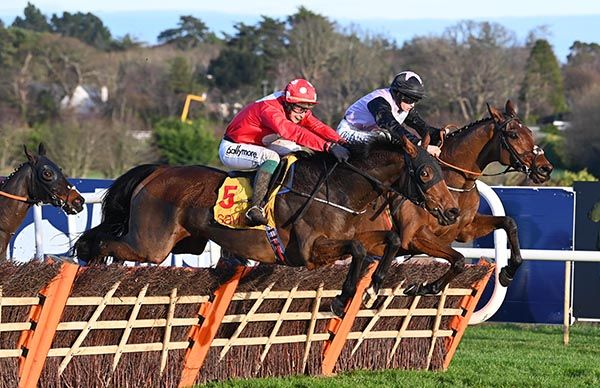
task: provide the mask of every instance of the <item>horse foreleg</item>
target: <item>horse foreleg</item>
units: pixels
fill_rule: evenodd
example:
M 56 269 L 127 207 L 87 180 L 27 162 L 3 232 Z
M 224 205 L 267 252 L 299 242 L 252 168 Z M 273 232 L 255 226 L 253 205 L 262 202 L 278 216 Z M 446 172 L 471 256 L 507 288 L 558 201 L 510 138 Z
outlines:
M 401 240 L 397 233 L 393 231 L 375 231 L 362 233 L 356 236 L 366 248 L 369 254 L 373 254 L 381 257 L 379 264 L 372 277 L 372 281 L 371 285 L 366 291 L 369 297 L 365 302 L 365 306 L 368 308 L 372 307 L 386 275 L 388 271 L 393 258 L 395 258 L 398 251 L 401 245 Z
M 441 243 L 438 237 L 428 228 L 422 228 L 412 239 L 410 245 L 411 251 L 416 251 L 421 252 L 433 257 L 441 258 L 447 260 L 450 264 L 448 271 L 438 279 L 430 283 L 416 284 L 409 285 L 405 290 L 405 295 L 421 295 L 436 294 L 442 291 L 447 284 L 465 269 L 465 258 L 461 253 L 453 249 L 449 244 Z
M 507 267 L 502 268 L 498 279 L 501 285 L 506 287 L 510 284 L 514 277 L 523 260 L 521 256 L 517 225 L 513 218 L 506 216 L 496 216 L 477 214 L 474 218 L 473 222 L 465 227 L 456 239 L 462 242 L 471 241 L 477 238 L 487 235 L 493 231 L 501 228 L 506 231 L 511 252 Z
M 362 274 L 364 261 L 367 252 L 363 245 L 358 240 L 338 240 L 318 239 L 313 246 L 313 256 L 337 258 L 346 255 L 351 255 L 352 259 L 348 273 L 342 287 L 342 293 L 333 299 L 331 303 L 331 311 L 339 317 L 343 316 L 346 305 L 356 291 L 357 283 Z

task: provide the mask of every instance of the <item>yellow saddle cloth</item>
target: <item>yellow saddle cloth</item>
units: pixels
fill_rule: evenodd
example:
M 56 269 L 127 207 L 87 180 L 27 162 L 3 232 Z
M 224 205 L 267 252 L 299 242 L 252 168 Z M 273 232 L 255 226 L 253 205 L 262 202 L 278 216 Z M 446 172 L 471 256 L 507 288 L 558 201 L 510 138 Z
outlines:
M 219 189 L 218 195 L 218 199 L 213 209 L 215 221 L 220 224 L 233 229 L 251 229 L 266 230 L 266 226 L 262 225 L 251 227 L 246 224 L 245 214 L 249 206 L 249 199 L 252 195 L 252 183 L 250 178 L 244 177 L 227 177 Z M 297 159 L 293 154 L 285 157 L 287 161 L 284 172 L 280 174 L 281 178 L 276 186 L 269 194 L 266 204 L 264 208 L 266 217 L 268 221 L 268 226 L 275 228 L 275 216 L 274 212 L 275 200 L 277 194 L 281 188 L 281 182 L 284 182 L 286 176 L 291 166 Z

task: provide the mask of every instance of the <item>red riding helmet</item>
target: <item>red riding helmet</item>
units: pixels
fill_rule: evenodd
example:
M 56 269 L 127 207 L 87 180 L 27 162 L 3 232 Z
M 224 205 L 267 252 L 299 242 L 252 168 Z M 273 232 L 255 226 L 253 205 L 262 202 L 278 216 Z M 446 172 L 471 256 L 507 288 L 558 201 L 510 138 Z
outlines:
M 291 103 L 298 103 L 317 104 L 317 97 L 316 90 L 311 83 L 304 79 L 295 79 L 288 83 L 285 89 L 285 98 L 286 102 Z

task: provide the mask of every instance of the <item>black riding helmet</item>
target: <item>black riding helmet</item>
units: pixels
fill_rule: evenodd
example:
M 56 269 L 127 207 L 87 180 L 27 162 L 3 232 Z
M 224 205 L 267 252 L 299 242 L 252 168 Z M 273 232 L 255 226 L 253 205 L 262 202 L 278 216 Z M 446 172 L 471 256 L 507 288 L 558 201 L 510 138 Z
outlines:
M 425 91 L 423 83 L 419 75 L 411 71 L 404 71 L 397 74 L 394 78 L 390 86 L 390 91 L 393 97 L 396 101 L 400 102 L 403 96 L 416 102 L 425 96 Z

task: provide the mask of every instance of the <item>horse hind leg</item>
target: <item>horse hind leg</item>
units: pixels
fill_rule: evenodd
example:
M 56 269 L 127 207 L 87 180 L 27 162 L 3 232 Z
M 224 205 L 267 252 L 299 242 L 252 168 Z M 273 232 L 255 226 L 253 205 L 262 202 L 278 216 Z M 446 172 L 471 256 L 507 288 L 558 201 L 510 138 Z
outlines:
M 86 263 L 89 265 L 102 263 L 106 263 L 106 256 L 101 251 L 101 245 L 103 240 L 107 238 L 111 238 L 111 235 L 102 230 L 107 226 L 101 224 L 83 233 L 74 245 L 74 252 L 77 259 Z
M 126 235 L 122 238 L 116 238 L 110 235 L 104 235 L 98 237 L 97 241 L 98 255 L 99 258 L 113 257 L 115 262 L 128 261 L 158 264 L 162 263 L 171 250 L 166 250 L 165 246 L 169 244 L 163 244 L 163 249 L 145 249 L 137 244 L 127 241 Z

